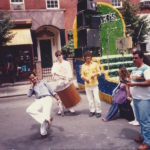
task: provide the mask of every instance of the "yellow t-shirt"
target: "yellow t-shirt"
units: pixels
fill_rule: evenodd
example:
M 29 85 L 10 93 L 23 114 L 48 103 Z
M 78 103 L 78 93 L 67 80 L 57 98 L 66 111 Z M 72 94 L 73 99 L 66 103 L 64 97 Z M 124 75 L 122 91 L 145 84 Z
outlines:
M 98 73 L 100 74 L 100 68 L 98 64 L 94 62 L 92 62 L 89 64 L 84 63 L 81 68 L 81 78 L 84 77 L 88 79 L 89 81 L 89 83 L 85 82 L 85 86 L 87 87 L 88 86 L 93 86 L 98 85 L 98 80 L 96 75 L 94 78 L 91 78 L 93 74 Z

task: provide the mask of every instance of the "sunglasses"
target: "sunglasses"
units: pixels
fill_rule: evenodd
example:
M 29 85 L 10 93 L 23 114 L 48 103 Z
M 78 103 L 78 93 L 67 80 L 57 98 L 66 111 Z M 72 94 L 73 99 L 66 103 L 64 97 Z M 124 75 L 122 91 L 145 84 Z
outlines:
M 56 57 L 58 57 L 62 55 L 63 54 L 60 54 L 56 55 Z
M 132 57 L 132 59 L 138 59 L 138 57 Z

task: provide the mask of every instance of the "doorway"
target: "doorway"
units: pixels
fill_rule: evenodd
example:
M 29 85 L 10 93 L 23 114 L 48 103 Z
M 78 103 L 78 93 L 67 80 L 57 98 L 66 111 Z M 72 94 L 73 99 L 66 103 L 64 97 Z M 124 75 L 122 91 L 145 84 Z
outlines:
M 51 40 L 49 39 L 45 40 L 40 40 L 40 48 L 41 58 L 41 62 L 42 68 L 51 68 L 52 66 L 52 53 Z

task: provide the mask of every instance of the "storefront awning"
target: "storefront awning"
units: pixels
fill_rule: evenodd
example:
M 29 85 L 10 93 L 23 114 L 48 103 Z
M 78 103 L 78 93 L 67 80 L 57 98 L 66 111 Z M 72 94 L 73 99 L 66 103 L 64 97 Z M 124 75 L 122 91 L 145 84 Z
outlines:
M 34 43 L 32 41 L 30 29 L 11 29 L 10 31 L 14 36 L 9 42 L 8 41 L 6 45 L 8 46 L 17 45 L 29 45 Z

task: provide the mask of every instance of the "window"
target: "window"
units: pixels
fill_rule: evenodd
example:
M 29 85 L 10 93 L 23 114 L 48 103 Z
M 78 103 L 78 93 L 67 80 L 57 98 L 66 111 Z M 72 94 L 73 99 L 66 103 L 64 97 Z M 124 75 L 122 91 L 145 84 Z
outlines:
M 24 0 L 10 0 L 10 9 L 13 10 L 24 10 L 25 9 Z
M 147 8 L 148 10 L 150 7 L 150 1 L 148 0 L 140 0 L 140 5 L 141 9 Z
M 59 7 L 59 0 L 47 0 L 47 8 L 54 9 L 58 9 Z
M 112 5 L 117 8 L 121 8 L 122 6 L 122 0 L 111 0 Z
M 10 0 L 11 3 L 23 3 L 25 1 L 23 0 Z

